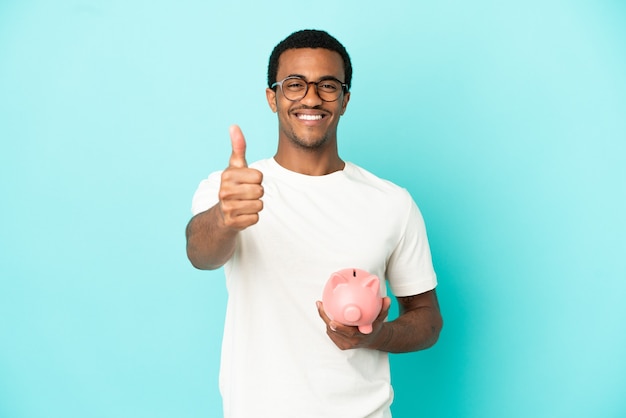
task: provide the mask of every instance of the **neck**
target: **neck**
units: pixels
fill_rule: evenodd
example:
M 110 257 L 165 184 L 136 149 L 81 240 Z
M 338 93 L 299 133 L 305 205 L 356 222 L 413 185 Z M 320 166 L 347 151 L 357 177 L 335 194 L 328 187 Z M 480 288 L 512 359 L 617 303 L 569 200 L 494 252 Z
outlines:
M 277 163 L 288 170 L 302 174 L 313 176 L 320 176 L 343 170 L 345 166 L 345 162 L 339 157 L 336 146 L 325 150 L 313 150 L 302 148 L 289 147 L 283 146 L 279 143 L 278 151 L 274 157 Z

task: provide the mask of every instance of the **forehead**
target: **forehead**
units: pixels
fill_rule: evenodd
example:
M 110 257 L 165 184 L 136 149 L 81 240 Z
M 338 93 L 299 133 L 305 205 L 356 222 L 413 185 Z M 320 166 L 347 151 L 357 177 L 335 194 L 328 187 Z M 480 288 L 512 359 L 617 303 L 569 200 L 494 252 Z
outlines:
M 315 80 L 325 76 L 332 76 L 344 82 L 345 74 L 344 67 L 342 58 L 337 52 L 322 48 L 299 48 L 297 49 L 288 49 L 280 55 L 278 63 L 277 79 L 279 80 L 291 75 L 297 74 L 305 77 L 309 80 Z

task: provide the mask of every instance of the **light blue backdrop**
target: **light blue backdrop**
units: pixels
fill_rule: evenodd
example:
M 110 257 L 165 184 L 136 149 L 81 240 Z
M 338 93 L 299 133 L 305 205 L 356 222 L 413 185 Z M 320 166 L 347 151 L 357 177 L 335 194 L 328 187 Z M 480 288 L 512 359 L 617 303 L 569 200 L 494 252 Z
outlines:
M 276 120 L 264 101 L 266 60 L 274 44 L 296 29 L 314 27 L 328 30 L 347 46 L 355 67 L 352 100 L 339 130 L 342 156 L 408 188 L 424 212 L 440 282 L 438 291 L 446 324 L 438 346 L 428 351 L 392 357 L 396 396 L 394 417 L 626 417 L 626 58 L 626 4 L 618 0 L 497 2 L 487 0 L 426 2 L 412 1 L 306 3 L 247 1 L 0 1 L 0 418 L 217 417 L 222 412 L 217 384 L 220 343 L 226 296 L 221 272 L 197 272 L 187 263 L 184 250 L 184 227 L 190 217 L 190 199 L 200 179 L 227 164 L 229 153 L 228 125 L 239 122 L 249 142 L 248 160 L 272 156 L 276 145 Z

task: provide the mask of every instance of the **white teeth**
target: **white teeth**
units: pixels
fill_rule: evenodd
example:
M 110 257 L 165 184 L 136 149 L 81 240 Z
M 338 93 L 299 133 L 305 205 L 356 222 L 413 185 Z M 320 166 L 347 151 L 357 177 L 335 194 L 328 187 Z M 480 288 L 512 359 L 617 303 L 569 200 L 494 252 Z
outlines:
M 298 114 L 298 118 L 304 120 L 320 120 L 322 119 L 322 115 L 316 115 L 302 114 Z

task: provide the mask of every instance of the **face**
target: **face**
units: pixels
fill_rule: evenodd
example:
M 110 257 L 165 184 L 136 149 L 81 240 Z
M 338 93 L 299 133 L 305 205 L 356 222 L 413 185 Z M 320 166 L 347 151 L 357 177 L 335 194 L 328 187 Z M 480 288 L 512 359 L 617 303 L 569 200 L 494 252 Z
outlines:
M 279 142 L 311 150 L 316 150 L 331 142 L 336 140 L 337 125 L 341 116 L 345 111 L 351 93 L 342 93 L 336 101 L 330 102 L 325 102 L 318 96 L 314 85 L 310 83 L 306 96 L 296 102 L 286 99 L 279 86 L 275 91 L 271 89 L 266 90 L 267 99 L 272 111 L 278 114 L 279 124 Z M 341 56 L 336 52 L 321 48 L 301 48 L 287 50 L 280 55 L 277 76 L 277 82 L 291 75 L 301 76 L 307 81 L 312 81 L 316 82 L 323 78 L 332 77 L 345 82 L 345 76 L 343 62 Z

